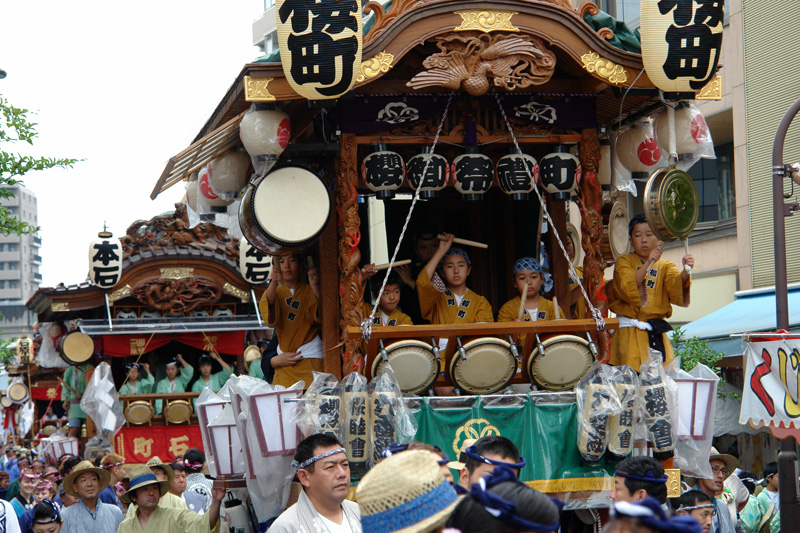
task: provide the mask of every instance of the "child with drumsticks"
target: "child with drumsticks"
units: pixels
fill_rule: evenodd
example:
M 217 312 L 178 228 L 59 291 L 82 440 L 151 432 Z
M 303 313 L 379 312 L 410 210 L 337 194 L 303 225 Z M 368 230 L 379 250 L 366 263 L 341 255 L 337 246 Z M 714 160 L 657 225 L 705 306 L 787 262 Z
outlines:
M 374 315 L 372 315 L 374 325 L 388 326 L 413 325 L 412 319 L 398 308 L 401 298 L 401 287 L 403 282 L 398 274 L 393 271 L 388 275 L 388 279 L 382 293 L 378 296 L 377 292 L 382 284 L 382 279 L 378 278 L 374 284 L 374 296 L 379 299 L 378 309 Z M 365 301 L 362 312 L 365 317 L 370 316 L 373 306 Z
M 661 258 L 663 251 L 662 244 L 652 231 L 644 215 L 638 215 L 629 222 L 629 238 L 634 251 L 617 259 L 612 283 L 613 293 L 609 310 L 617 314 L 620 323 L 611 340 L 610 365 L 627 365 L 638 371 L 641 365 L 648 357 L 648 346 L 661 352 L 665 363 L 673 359 L 673 350 L 666 332 L 672 329 L 666 321 L 672 314 L 672 304 L 688 308 L 691 279 L 689 272 L 684 269 L 679 270 L 673 262 Z M 693 256 L 687 253 L 682 259 L 683 266 L 693 267 L 695 263 Z
M 314 268 L 307 270 L 308 282 L 305 281 L 304 262 L 299 254 L 291 254 L 278 257 L 268 286 L 261 299 L 259 306 L 262 316 L 267 316 L 267 322 L 270 327 L 274 327 L 278 338 L 278 354 L 270 359 L 270 364 L 275 370 L 272 384 L 288 387 L 301 380 L 305 382 L 305 388 L 309 387 L 313 379 L 312 371 L 323 372 L 323 348 L 320 334 L 319 297 L 319 272 Z
M 513 268 L 514 282 L 519 295 L 504 304 L 499 312 L 497 321 L 523 321 L 556 320 L 554 302 L 540 295 L 551 290 L 553 285 L 552 277 L 549 273 L 545 273 L 539 262 L 531 257 L 524 257 L 516 261 Z M 562 309 L 559 307 L 559 318 L 566 318 Z M 521 312 L 523 305 L 521 300 L 525 296 L 524 311 Z

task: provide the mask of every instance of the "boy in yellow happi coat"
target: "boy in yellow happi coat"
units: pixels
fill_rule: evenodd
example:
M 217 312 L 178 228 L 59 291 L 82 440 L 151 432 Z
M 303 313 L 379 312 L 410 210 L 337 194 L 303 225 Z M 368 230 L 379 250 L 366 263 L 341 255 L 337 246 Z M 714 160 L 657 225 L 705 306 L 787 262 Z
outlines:
M 664 364 L 673 359 L 673 351 L 666 332 L 672 329 L 664 319 L 671 317 L 673 304 L 685 307 L 689 306 L 689 293 L 691 278 L 687 271 L 681 270 L 672 262 L 661 258 L 663 247 L 650 228 L 644 215 L 638 215 L 629 222 L 629 236 L 634 252 L 619 257 L 616 261 L 612 285 L 614 295 L 609 309 L 619 317 L 620 325 L 611 339 L 610 365 L 627 365 L 638 371 L 641 365 L 648 357 L 648 347 L 662 351 Z M 686 254 L 682 259 L 682 264 L 693 267 L 695 263 L 692 255 Z
M 288 387 L 301 380 L 305 382 L 305 388 L 309 387 L 313 379 L 313 371 L 321 372 L 323 368 L 323 348 L 320 336 L 319 297 L 319 278 L 317 269 L 308 270 L 308 283 L 304 280 L 303 267 L 299 254 L 280 256 L 272 274 L 271 280 L 259 304 L 262 315 L 268 317 L 268 325 L 275 328 L 279 340 L 278 354 L 269 361 L 276 370 L 272 384 Z M 278 282 L 283 282 L 283 286 L 278 286 Z
M 447 240 L 441 240 L 436 252 L 418 276 L 416 283 L 422 317 L 434 324 L 466 324 L 480 322 L 493 322 L 493 315 L 491 306 L 485 298 L 467 288 L 466 281 L 471 271 L 471 262 L 467 252 L 460 248 L 452 248 L 453 234 L 444 233 Z M 443 293 L 431 282 L 438 265 L 442 273 L 446 286 Z
M 389 276 L 383 291 L 379 298 L 379 305 L 374 315 L 372 315 L 374 325 L 388 326 L 413 325 L 412 319 L 398 308 L 401 296 L 401 288 L 402 282 L 398 274 L 392 272 Z M 370 316 L 373 306 L 365 302 L 362 309 L 363 316 L 367 317 Z M 375 288 L 376 291 L 380 289 L 381 282 L 379 281 Z
M 522 293 L 527 283 L 526 310 L 521 321 L 556 320 L 554 302 L 540 295 L 551 290 L 553 285 L 552 276 L 544 272 L 539 262 L 531 257 L 523 257 L 514 264 L 514 282 L 519 295 L 504 304 L 498 314 L 497 322 L 514 321 L 518 319 Z M 559 306 L 560 318 L 567 318 L 563 311 Z

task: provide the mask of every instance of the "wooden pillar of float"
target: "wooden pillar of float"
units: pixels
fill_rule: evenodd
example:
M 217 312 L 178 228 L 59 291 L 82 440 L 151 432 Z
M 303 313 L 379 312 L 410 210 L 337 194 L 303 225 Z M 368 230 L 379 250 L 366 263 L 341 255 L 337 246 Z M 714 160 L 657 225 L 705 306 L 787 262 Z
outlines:
M 605 292 L 604 277 L 605 262 L 601 249 L 604 231 L 602 213 L 602 189 L 596 174 L 599 168 L 600 150 L 596 129 L 583 129 L 582 138 L 579 144 L 579 153 L 583 174 L 578 193 L 581 216 L 581 244 L 585 253 L 583 265 L 583 284 L 594 306 L 599 309 L 605 316 L 608 312 L 608 299 Z M 594 335 L 598 350 L 599 359 L 605 359 L 608 355 L 609 332 L 605 331 Z
M 359 326 L 362 319 L 363 288 L 359 264 L 361 259 L 359 245 L 361 237 L 360 228 L 360 219 L 358 211 L 358 175 L 357 142 L 354 134 L 343 134 L 340 139 L 340 152 L 337 164 L 337 180 L 336 199 L 339 216 L 338 263 L 340 274 L 338 299 L 332 300 L 340 302 L 340 323 L 337 327 L 337 336 L 341 335 L 342 348 L 334 352 L 339 361 L 341 376 L 357 370 L 362 359 L 361 344 L 358 339 L 348 339 L 343 333 L 348 326 Z
M 551 232 L 549 256 L 550 260 L 550 273 L 560 273 L 562 274 L 553 276 L 554 284 L 554 288 L 553 295 L 557 297 L 558 305 L 566 312 L 566 318 L 569 318 L 569 305 L 570 299 L 568 285 L 568 276 L 564 275 L 568 272 L 567 260 L 557 243 L 555 241 L 555 234 Z M 557 233 L 563 242 L 567 238 L 566 227 L 566 201 L 554 200 L 550 197 L 547 197 L 548 209 Z
M 338 257 L 339 253 L 339 232 L 336 222 L 336 210 L 332 211 L 331 218 L 324 231 L 319 242 L 319 258 L 320 264 L 316 266 L 320 272 L 320 297 L 321 333 L 324 349 L 324 371 L 340 378 L 342 377 L 342 362 L 339 348 L 340 339 L 339 320 L 339 307 L 338 282 L 340 277 Z M 333 201 L 338 202 L 337 197 Z

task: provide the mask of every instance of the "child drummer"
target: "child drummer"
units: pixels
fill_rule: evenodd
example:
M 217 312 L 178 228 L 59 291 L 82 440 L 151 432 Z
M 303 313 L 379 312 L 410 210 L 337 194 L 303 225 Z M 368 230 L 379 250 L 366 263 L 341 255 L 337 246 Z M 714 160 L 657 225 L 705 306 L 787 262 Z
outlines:
M 307 389 L 313 380 L 313 371 L 323 372 L 323 349 L 320 335 L 319 296 L 319 278 L 317 269 L 308 270 L 308 282 L 305 281 L 304 264 L 298 254 L 280 256 L 272 274 L 271 280 L 259 304 L 262 315 L 268 317 L 268 326 L 274 327 L 279 340 L 278 355 L 271 358 L 270 363 L 275 370 L 274 378 L 272 384 L 288 387 L 301 380 L 305 383 Z
M 554 303 L 540 295 L 551 290 L 553 286 L 552 275 L 544 272 L 542 267 L 538 261 L 531 257 L 524 257 L 516 261 L 513 270 L 515 286 L 519 295 L 504 304 L 499 312 L 497 322 L 518 321 L 522 302 L 522 297 L 525 290 L 525 310 L 521 321 L 556 320 Z M 559 318 L 566 318 L 562 309 L 559 306 Z
M 634 251 L 617 259 L 612 284 L 614 297 L 609 309 L 617 314 L 620 325 L 611 339 L 610 365 L 628 365 L 638 371 L 641 365 L 648 357 L 648 346 L 661 352 L 665 363 L 673 359 L 673 350 L 666 332 L 672 329 L 666 321 L 672 314 L 672 304 L 688 308 L 690 292 L 691 277 L 685 269 L 680 269 L 671 261 L 661 258 L 663 247 L 651 229 L 644 215 L 638 215 L 630 221 L 629 229 L 630 242 Z M 693 256 L 687 253 L 682 259 L 683 265 L 693 267 L 695 263 Z
M 382 293 L 378 296 L 377 292 L 382 284 L 382 280 L 378 278 L 377 283 L 374 284 L 375 298 L 379 298 L 379 303 L 378 308 L 372 317 L 374 325 L 388 326 L 413 325 L 412 319 L 398 308 L 401 298 L 401 287 L 403 282 L 397 273 L 391 272 Z M 363 303 L 363 316 L 370 316 L 373 306 L 368 303 Z

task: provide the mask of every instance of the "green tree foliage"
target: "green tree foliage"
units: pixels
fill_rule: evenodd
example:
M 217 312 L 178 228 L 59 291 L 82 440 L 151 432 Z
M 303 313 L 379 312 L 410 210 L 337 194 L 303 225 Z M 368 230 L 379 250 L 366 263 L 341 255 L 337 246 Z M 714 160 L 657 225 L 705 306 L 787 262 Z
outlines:
M 9 366 L 15 364 L 16 356 L 16 350 L 10 350 L 8 347 L 18 339 L 15 337 L 11 339 L 0 339 L 0 363 L 2 366 L 7 368 Z
M 14 107 L 4 97 L 0 96 L 0 169 L 0 198 L 5 199 L 14 197 L 14 191 L 9 187 L 22 183 L 20 178 L 30 171 L 44 170 L 57 167 L 64 168 L 71 168 L 77 160 L 73 159 L 62 159 L 24 155 L 9 151 L 11 145 L 18 143 L 26 143 L 33 146 L 33 141 L 37 134 L 35 127 L 36 123 L 31 123 L 28 117 L 30 112 L 26 109 Z M 0 205 L 0 231 L 3 235 L 16 234 L 28 234 L 37 232 L 39 228 L 28 223 L 21 221 L 6 208 Z

